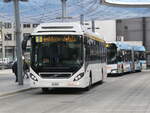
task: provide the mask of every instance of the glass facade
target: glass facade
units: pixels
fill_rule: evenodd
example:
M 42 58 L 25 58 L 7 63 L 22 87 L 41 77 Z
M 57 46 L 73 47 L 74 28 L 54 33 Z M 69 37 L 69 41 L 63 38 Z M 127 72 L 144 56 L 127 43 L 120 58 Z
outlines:
M 13 60 L 15 57 L 15 48 L 13 47 L 6 46 L 5 49 L 5 57 L 11 59 L 9 60 Z

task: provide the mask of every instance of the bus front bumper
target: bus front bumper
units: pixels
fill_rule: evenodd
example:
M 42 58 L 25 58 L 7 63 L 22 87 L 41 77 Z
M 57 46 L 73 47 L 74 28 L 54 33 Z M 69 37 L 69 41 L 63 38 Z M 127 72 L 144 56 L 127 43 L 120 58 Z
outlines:
M 89 83 L 85 82 L 81 81 L 83 80 L 76 81 L 68 80 L 64 80 L 50 79 L 44 79 L 36 81 L 35 81 L 31 79 L 30 82 L 30 86 L 33 88 L 44 88 L 42 87 L 51 88 L 83 88 L 87 87 L 87 84 Z

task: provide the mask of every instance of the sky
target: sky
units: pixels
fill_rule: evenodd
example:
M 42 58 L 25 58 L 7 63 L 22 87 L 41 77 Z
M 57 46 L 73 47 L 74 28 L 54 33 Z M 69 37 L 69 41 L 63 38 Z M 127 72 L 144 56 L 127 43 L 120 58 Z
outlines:
M 150 7 L 142 8 L 134 8 L 116 7 L 106 6 L 101 4 L 100 1 L 101 0 L 67 0 L 67 16 L 73 18 L 65 21 L 79 21 L 80 19 L 80 15 L 83 14 L 84 14 L 85 21 L 86 20 L 93 20 L 91 19 L 100 20 L 105 20 L 124 19 L 129 18 L 146 17 L 150 17 Z M 61 0 L 30 0 L 27 2 L 20 2 L 20 12 L 21 22 L 26 23 L 36 23 L 51 22 L 62 21 L 57 17 L 61 17 Z M 0 0 L 0 21 L 14 21 L 14 15 L 13 6 L 13 2 L 8 3 L 4 3 L 3 0 Z M 134 2 L 139 1 L 145 1 L 145 0 L 115 0 L 117 1 L 127 1 L 125 2 L 132 1 Z M 146 0 L 147 1 L 150 2 L 150 0 Z M 114 0 L 110 0 L 113 1 L 115 1 Z

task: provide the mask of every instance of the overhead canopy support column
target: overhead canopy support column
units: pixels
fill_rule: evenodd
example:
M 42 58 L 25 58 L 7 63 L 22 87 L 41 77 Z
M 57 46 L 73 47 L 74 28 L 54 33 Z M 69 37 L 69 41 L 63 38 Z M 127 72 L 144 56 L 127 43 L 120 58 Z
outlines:
M 62 4 L 62 22 L 64 22 L 66 15 L 66 4 L 67 0 L 61 0 Z

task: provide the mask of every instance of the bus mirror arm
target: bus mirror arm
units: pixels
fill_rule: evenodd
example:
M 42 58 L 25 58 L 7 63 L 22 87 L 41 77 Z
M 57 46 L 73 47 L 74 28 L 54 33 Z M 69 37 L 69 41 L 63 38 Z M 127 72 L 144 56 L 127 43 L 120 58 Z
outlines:
M 31 35 L 29 35 L 29 36 L 24 38 L 22 42 L 22 48 L 23 52 L 26 51 L 27 44 L 28 40 L 32 39 L 31 38 Z
M 84 39 L 84 44 L 86 48 L 87 46 L 87 39 Z

